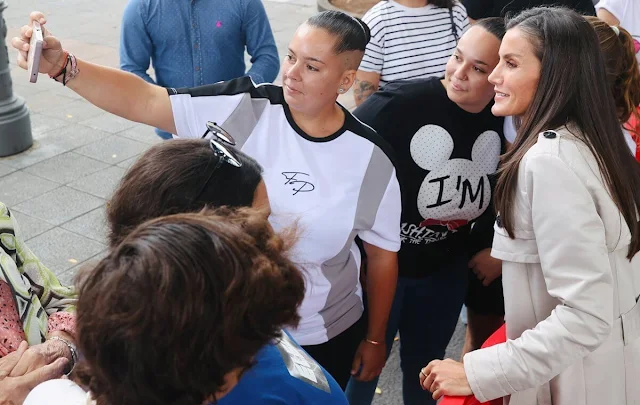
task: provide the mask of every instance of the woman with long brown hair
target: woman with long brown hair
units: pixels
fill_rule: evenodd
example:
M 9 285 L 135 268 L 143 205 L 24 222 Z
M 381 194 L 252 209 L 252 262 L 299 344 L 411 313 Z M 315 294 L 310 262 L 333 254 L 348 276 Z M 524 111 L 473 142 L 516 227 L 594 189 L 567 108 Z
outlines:
M 613 93 L 619 121 L 623 126 L 623 132 L 630 148 L 635 156 L 638 146 L 639 138 L 638 128 L 633 127 L 628 124 L 632 118 L 637 122 L 640 117 L 639 105 L 640 107 L 640 68 L 637 60 L 634 39 L 626 29 L 620 26 L 610 25 L 605 21 L 595 17 L 586 17 L 596 31 L 605 60 L 607 74 Z
M 638 221 L 640 202 L 640 166 L 628 151 L 620 125 L 597 35 L 588 22 L 577 13 L 559 8 L 539 8 L 526 11 L 510 20 L 500 50 L 500 63 L 490 77 L 496 92 L 493 114 L 516 116 L 521 123 L 514 145 L 504 157 L 496 190 L 495 206 L 499 212 L 492 254 L 502 260 L 507 332 L 507 342 L 466 354 L 462 364 L 449 360 L 431 362 L 420 374 L 421 383 L 437 397 L 444 395 L 473 395 L 482 402 L 502 397 L 511 405 L 586 405 L 597 404 L 636 405 L 640 400 L 640 327 L 640 262 L 631 260 L 640 249 L 640 225 Z

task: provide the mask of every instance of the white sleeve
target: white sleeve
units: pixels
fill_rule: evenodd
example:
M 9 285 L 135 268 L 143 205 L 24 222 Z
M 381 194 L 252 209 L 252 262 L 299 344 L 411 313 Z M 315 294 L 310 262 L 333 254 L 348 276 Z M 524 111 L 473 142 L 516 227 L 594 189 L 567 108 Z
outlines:
M 628 147 L 629 147 L 631 152 L 634 156 L 636 155 L 637 145 L 630 132 L 624 128 L 623 129 L 623 134 Z
M 525 165 L 526 188 L 531 208 L 533 229 L 547 292 L 560 302 L 549 316 L 517 338 L 498 345 L 468 353 L 464 357 L 464 367 L 472 390 L 477 399 L 483 402 L 539 386 L 549 381 L 579 359 L 583 358 L 600 346 L 610 334 L 613 322 L 614 285 L 605 237 L 604 225 L 598 213 L 593 198 L 581 180 L 568 165 L 556 156 L 538 155 L 530 158 Z
M 514 142 L 517 135 L 517 132 L 515 126 L 514 120 L 512 116 L 507 116 L 504 120 L 503 127 L 503 131 L 505 139 L 511 144 Z
M 366 47 L 364 56 L 360 65 L 359 70 L 369 72 L 373 72 L 381 74 L 383 67 L 385 50 L 384 49 L 384 21 L 380 16 L 373 18 L 370 14 L 372 10 L 363 17 L 363 21 L 367 24 L 371 31 L 371 37 L 369 42 Z
M 626 0 L 601 0 L 595 6 L 596 10 L 602 9 L 606 9 L 608 11 L 613 15 L 621 22 L 624 14 L 624 7 Z
M 359 232 L 358 235 L 362 240 L 370 244 L 385 250 L 395 252 L 399 251 L 401 243 L 400 238 L 401 206 L 401 197 L 399 184 L 394 169 L 390 180 L 378 208 L 374 222 L 371 229 Z
M 171 104 L 178 137 L 183 138 L 199 138 L 206 132 L 206 123 L 211 120 L 224 128 L 224 123 L 238 108 L 245 97 L 253 93 L 261 93 L 264 98 L 268 98 L 268 86 L 256 86 L 248 75 L 239 78 L 198 87 L 178 89 L 172 88 L 168 89 Z M 236 115 L 245 113 L 243 111 L 238 111 Z
M 23 405 L 89 405 L 93 404 L 88 393 L 72 381 L 64 379 L 55 379 L 40 384 L 31 391 L 23 403 Z
M 206 130 L 206 124 L 208 120 L 221 125 L 231 115 L 241 101 L 243 94 L 226 95 L 194 96 L 188 94 L 181 94 L 171 95 L 170 98 L 177 134 L 178 138 L 200 138 Z

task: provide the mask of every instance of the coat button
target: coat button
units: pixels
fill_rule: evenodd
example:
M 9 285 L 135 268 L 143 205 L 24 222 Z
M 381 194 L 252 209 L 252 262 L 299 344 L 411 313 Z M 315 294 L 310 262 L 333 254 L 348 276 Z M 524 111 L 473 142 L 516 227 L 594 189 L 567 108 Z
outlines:
M 543 134 L 544 137 L 548 139 L 552 139 L 556 138 L 556 133 L 552 131 L 545 131 Z
M 502 228 L 502 223 L 500 215 L 497 215 L 496 219 L 496 223 L 498 227 Z

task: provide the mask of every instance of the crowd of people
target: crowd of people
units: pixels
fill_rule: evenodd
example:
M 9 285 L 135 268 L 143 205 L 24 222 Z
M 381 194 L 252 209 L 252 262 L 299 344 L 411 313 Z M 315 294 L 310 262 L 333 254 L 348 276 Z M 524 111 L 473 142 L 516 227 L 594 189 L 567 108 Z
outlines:
M 640 404 L 640 164 L 636 158 L 640 112 L 640 74 L 636 26 L 625 27 L 639 9 L 620 0 L 604 0 L 582 13 L 563 7 L 524 7 L 505 16 L 483 15 L 467 1 L 381 1 L 361 20 L 339 11 L 320 12 L 301 24 L 290 41 L 281 66 L 282 86 L 274 85 L 267 66 L 275 46 L 260 2 L 247 1 L 244 13 L 226 9 L 218 23 L 227 25 L 235 15 L 249 16 L 237 30 L 254 32 L 246 45 L 256 62 L 248 72 L 238 58 L 210 76 L 203 71 L 209 41 L 225 41 L 217 32 L 199 40 L 200 4 L 169 5 L 157 0 L 133 0 L 123 22 L 122 70 L 84 62 L 49 32 L 46 15 L 35 11 L 13 42 L 20 66 L 26 69 L 33 20 L 44 26 L 45 42 L 39 70 L 107 112 L 157 128 L 161 136 L 175 138 L 152 147 L 129 168 L 107 205 L 110 252 L 96 267 L 82 270 L 73 287 L 62 286 L 25 244 L 10 208 L 0 204 L 0 403 L 95 405 L 174 404 L 371 404 L 379 376 L 399 332 L 404 404 L 434 404 L 443 397 L 462 396 L 514 405 Z M 464 304 L 469 315 L 463 358 L 442 360 Z M 171 36 L 168 12 L 192 18 L 180 27 L 199 34 L 176 43 L 153 39 Z M 203 47 L 185 63 L 169 58 L 170 48 L 196 47 Z M 352 113 L 336 101 L 353 86 L 358 107 Z M 489 347 L 480 347 L 500 327 L 507 338 Z M 147 72 L 151 60 L 158 75 L 154 81 Z

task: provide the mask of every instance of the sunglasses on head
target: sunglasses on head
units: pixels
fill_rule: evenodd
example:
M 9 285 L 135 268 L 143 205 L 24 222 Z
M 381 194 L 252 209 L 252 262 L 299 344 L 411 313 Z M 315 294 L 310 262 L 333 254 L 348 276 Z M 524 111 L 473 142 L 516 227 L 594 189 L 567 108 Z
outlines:
M 206 123 L 207 129 L 200 139 L 206 139 L 209 134 L 213 134 L 209 141 L 210 146 L 214 154 L 218 159 L 214 168 L 210 171 L 209 176 L 196 196 L 192 201 L 195 202 L 202 194 L 206 188 L 214 173 L 221 167 L 223 163 L 227 163 L 235 167 L 240 168 L 242 163 L 237 156 L 234 150 L 224 145 L 236 146 L 235 140 L 229 133 L 214 122 L 210 121 Z
M 204 133 L 201 138 L 206 139 L 209 134 L 213 135 L 210 139 L 210 145 L 215 155 L 220 158 L 216 167 L 213 171 L 217 170 L 219 168 L 223 161 L 237 167 L 241 167 L 242 164 L 233 150 L 227 148 L 224 144 L 232 146 L 236 145 L 234 138 L 225 130 L 214 122 L 210 121 L 206 123 L 207 129 Z

